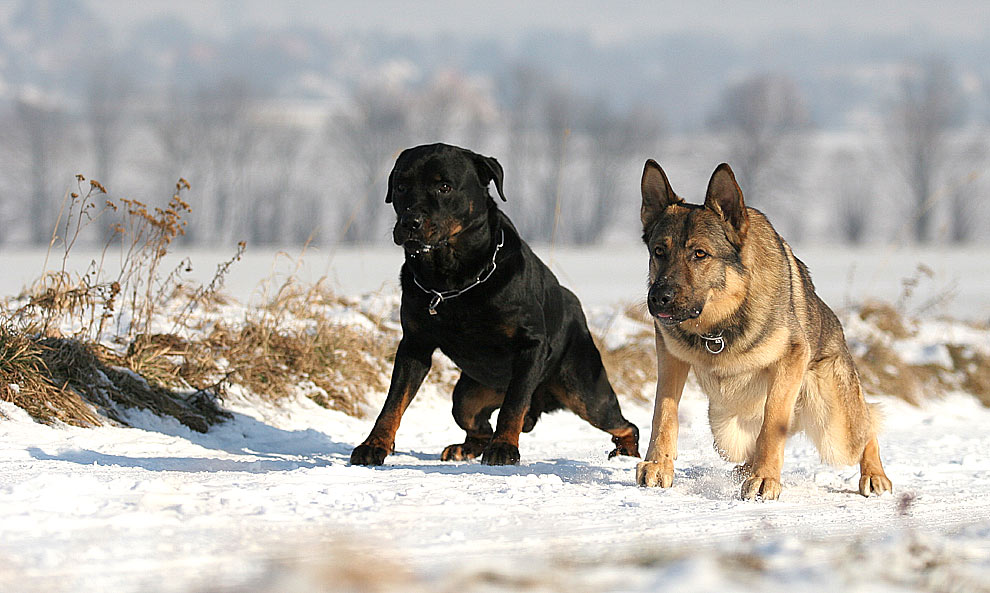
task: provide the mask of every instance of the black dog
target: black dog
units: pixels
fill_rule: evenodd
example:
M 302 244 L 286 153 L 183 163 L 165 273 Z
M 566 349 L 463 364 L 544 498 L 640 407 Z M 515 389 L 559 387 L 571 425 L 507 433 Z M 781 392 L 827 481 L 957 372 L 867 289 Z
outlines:
M 566 407 L 596 427 L 610 433 L 617 448 L 608 455 L 638 456 L 638 428 L 623 417 L 576 295 L 561 287 L 552 272 L 537 258 L 487 191 L 492 180 L 503 201 L 503 169 L 496 160 L 452 145 L 434 144 L 407 149 L 400 154 L 389 177 L 386 201 L 393 204 L 397 217 L 392 239 L 405 250 L 405 263 L 401 271 L 401 323 L 404 334 L 397 349 L 391 383 L 385 404 L 368 438 L 351 453 L 351 464 L 380 465 L 394 448 L 394 439 L 401 417 L 429 371 L 433 353 L 438 347 L 462 370 L 453 392 L 453 416 L 466 433 L 465 443 L 450 445 L 442 452 L 442 460 L 481 458 L 489 466 L 519 463 L 518 443 L 520 432 L 532 430 L 541 414 Z M 501 408 L 494 433 L 488 420 L 496 408 Z

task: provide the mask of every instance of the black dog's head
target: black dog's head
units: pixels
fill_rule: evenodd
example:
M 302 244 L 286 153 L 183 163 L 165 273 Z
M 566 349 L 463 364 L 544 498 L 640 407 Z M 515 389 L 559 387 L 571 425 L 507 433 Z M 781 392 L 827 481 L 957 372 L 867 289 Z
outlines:
M 708 318 L 721 319 L 738 306 L 745 292 L 747 272 L 742 262 L 741 253 L 749 225 L 748 214 L 741 191 L 729 166 L 725 163 L 716 168 L 710 180 L 704 205 L 687 204 L 674 193 L 665 174 L 658 164 L 651 159 L 645 165 L 642 181 L 642 204 L 641 215 L 644 231 L 643 238 L 650 251 L 650 287 L 648 295 L 649 312 L 663 325 L 672 326 L 700 317 L 708 311 Z
M 493 181 L 500 197 L 504 200 L 502 167 L 494 158 L 483 156 L 459 147 L 443 144 L 431 144 L 406 149 L 398 157 L 388 180 L 388 190 L 385 201 L 393 204 L 397 217 L 393 232 L 393 241 L 404 248 L 407 254 L 415 256 L 456 245 L 461 235 L 485 224 L 495 204 L 488 191 L 489 184 Z

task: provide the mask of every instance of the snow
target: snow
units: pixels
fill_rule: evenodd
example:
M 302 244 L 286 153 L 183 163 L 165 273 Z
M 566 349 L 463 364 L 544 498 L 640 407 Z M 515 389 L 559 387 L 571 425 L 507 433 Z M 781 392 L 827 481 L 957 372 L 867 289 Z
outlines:
M 610 438 L 566 411 L 543 417 L 532 433 L 522 435 L 520 466 L 488 467 L 476 462 L 440 462 L 440 451 L 464 437 L 451 418 L 449 394 L 425 387 L 404 416 L 394 453 L 382 468 L 349 467 L 349 453 L 368 433 L 385 394 L 372 393 L 368 418 L 355 418 L 316 406 L 299 387 L 297 399 L 276 406 L 233 388 L 223 405 L 234 417 L 204 434 L 146 412 L 128 411 L 131 428 L 108 426 L 92 429 L 36 424 L 15 405 L 0 403 L 0 591 L 34 592 L 393 591 L 825 591 L 988 591 L 990 580 L 990 413 L 971 394 L 953 393 L 915 408 L 895 398 L 879 397 L 887 417 L 880 450 L 895 493 L 868 499 L 857 495 L 858 467 L 826 467 L 802 434 L 788 440 L 779 502 L 740 501 L 739 483 L 713 449 L 705 398 L 690 381 L 681 404 L 679 451 L 673 487 L 667 490 L 636 487 L 632 458 L 607 459 Z M 562 279 L 585 300 L 589 321 L 610 347 L 653 338 L 621 310 L 640 301 L 643 287 L 642 253 L 620 249 L 601 254 L 610 275 L 593 274 L 582 253 L 555 252 L 552 263 Z M 394 281 L 398 264 L 376 256 L 339 254 L 314 276 L 346 275 L 363 289 L 348 288 L 342 305 L 326 305 L 328 317 L 349 325 L 397 327 Z M 891 346 L 915 363 L 947 363 L 946 343 L 964 344 L 978 352 L 990 353 L 990 332 L 932 316 Z M 887 285 L 881 296 L 897 299 L 896 283 L 877 280 L 875 266 L 832 249 L 830 262 L 816 267 L 812 250 L 808 260 L 820 291 L 867 293 L 850 269 L 871 270 L 862 280 Z M 988 314 L 981 279 L 945 264 L 930 283 L 933 294 L 952 282 L 977 319 Z M 624 413 L 640 427 L 645 451 L 653 404 L 623 399 Z M 847 334 L 855 340 L 876 329 L 846 314 Z M 243 308 L 208 313 L 229 320 L 243 319 Z M 908 274 L 916 263 L 895 259 L 894 267 Z M 825 299 L 841 307 L 842 298 Z
M 396 452 L 379 468 L 349 467 L 348 455 L 370 430 L 371 421 L 323 409 L 303 398 L 278 408 L 242 397 L 226 402 L 235 418 L 202 434 L 144 412 L 131 415 L 137 428 L 86 429 L 37 425 L 14 405 L 0 405 L 0 498 L 1 591 L 152 591 L 278 590 L 263 587 L 312 574 L 304 567 L 361 565 L 375 575 L 377 563 L 390 562 L 410 573 L 397 589 L 427 582 L 438 586 L 491 574 L 503 575 L 490 590 L 511 589 L 519 579 L 536 579 L 549 589 L 646 591 L 777 590 L 781 585 L 808 592 L 839 585 L 851 590 L 916 590 L 932 575 L 917 553 L 939 554 L 948 578 L 990 586 L 990 432 L 990 412 L 965 393 L 916 407 L 884 397 L 888 429 L 882 436 L 882 454 L 896 493 L 866 500 L 855 493 L 859 469 L 824 467 L 809 441 L 798 435 L 788 443 L 781 500 L 770 504 L 738 500 L 739 485 L 712 447 L 703 395 L 689 387 L 682 402 L 680 448 L 674 486 L 668 490 L 636 487 L 633 459 L 607 459 L 608 437 L 567 412 L 547 416 L 521 441 L 522 463 L 516 467 L 488 467 L 475 462 L 440 463 L 439 451 L 463 436 L 453 423 L 447 397 L 426 392 L 409 408 L 398 435 Z M 648 435 L 650 406 L 625 402 L 625 411 Z

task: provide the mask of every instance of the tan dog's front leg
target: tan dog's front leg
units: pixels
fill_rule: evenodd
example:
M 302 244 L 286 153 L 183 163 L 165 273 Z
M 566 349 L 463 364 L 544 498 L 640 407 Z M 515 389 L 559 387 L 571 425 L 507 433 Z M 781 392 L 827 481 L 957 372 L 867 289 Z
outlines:
M 753 474 L 743 482 L 741 493 L 742 498 L 747 499 L 761 498 L 765 500 L 775 500 L 779 497 L 781 490 L 780 480 L 786 439 L 795 405 L 808 364 L 808 349 L 806 345 L 794 345 L 783 358 L 769 367 L 770 376 L 770 388 L 765 406 L 762 426 L 756 442 L 756 451 L 751 465 Z
M 637 484 L 642 486 L 667 488 L 672 485 L 674 474 L 673 462 L 677 456 L 678 416 L 678 407 L 690 365 L 674 357 L 666 348 L 658 332 L 656 340 L 658 367 L 658 380 L 651 436 L 647 453 L 644 461 L 637 464 L 636 473 Z

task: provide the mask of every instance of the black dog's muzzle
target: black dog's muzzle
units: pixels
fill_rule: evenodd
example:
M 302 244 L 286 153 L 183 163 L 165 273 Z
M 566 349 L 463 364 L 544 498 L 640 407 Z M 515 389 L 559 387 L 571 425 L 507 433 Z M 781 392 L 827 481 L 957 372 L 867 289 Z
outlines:
M 406 253 L 413 257 L 415 257 L 445 247 L 449 244 L 449 239 L 444 239 L 435 243 L 429 243 L 415 239 L 410 239 L 403 242 L 402 246 Z
M 400 215 L 393 231 L 393 240 L 397 245 L 401 245 L 408 254 L 414 257 L 444 247 L 448 244 L 448 239 L 432 242 L 426 240 L 424 231 L 430 227 L 428 219 L 424 213 L 414 210 L 407 210 Z

